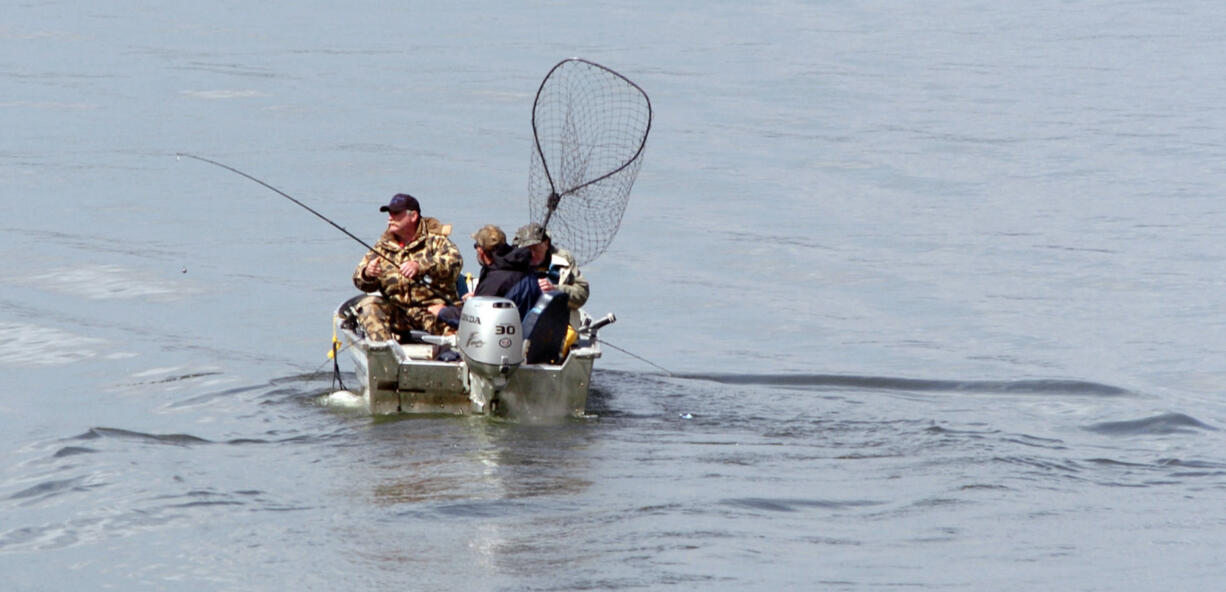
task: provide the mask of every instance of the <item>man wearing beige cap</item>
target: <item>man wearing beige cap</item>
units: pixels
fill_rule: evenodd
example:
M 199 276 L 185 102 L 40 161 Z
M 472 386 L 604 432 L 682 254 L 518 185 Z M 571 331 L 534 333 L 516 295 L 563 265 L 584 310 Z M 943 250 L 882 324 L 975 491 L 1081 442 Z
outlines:
M 472 235 L 475 241 L 474 246 L 478 260 L 482 266 L 474 295 L 483 296 L 502 296 L 529 272 L 528 252 L 515 253 L 510 245 L 506 244 L 506 234 L 496 225 L 486 225 Z
M 476 287 L 464 296 L 465 300 L 472 296 L 504 296 L 529 273 L 530 254 L 525 250 L 514 250 L 506 242 L 506 234 L 497 226 L 490 224 L 484 226 L 472 235 L 477 258 L 481 266 Z M 460 306 L 448 306 L 439 311 L 438 316 L 441 321 L 453 327 L 458 327 Z M 521 310 L 521 315 L 531 306 L 531 302 L 515 302 Z

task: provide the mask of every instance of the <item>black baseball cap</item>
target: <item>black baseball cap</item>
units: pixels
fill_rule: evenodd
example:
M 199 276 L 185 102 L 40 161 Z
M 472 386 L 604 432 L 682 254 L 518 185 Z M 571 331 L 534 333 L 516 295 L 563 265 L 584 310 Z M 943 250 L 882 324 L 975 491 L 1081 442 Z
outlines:
M 420 207 L 416 198 L 408 194 L 398 193 L 392 197 L 388 204 L 380 207 L 381 212 L 399 213 L 407 210 L 411 210 L 420 213 Z

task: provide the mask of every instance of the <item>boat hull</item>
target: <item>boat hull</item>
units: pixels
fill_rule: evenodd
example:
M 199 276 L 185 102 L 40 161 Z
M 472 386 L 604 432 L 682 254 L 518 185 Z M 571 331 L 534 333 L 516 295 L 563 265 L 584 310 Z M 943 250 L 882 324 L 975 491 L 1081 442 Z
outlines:
M 371 415 L 413 414 L 485 414 L 532 418 L 585 416 L 593 362 L 602 355 L 595 334 L 581 336 L 560 364 L 522 364 L 505 376 L 492 381 L 483 373 L 475 372 L 465 360 L 438 361 L 439 354 L 448 347 L 425 343 L 400 344 L 394 341 L 372 342 L 360 334 L 350 307 L 351 300 L 339 308 L 334 319 L 334 326 L 342 355 L 347 352 L 362 390 L 361 395 Z

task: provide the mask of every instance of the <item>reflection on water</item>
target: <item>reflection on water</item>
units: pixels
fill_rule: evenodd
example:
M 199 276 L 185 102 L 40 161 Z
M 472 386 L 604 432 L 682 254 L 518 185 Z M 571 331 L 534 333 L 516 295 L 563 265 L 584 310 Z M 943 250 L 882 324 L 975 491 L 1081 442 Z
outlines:
M 592 482 L 588 471 L 590 460 L 585 454 L 592 436 L 585 421 L 563 419 L 554 425 L 520 424 L 482 417 L 415 417 L 393 421 L 379 421 L 371 426 L 369 447 L 345 448 L 347 452 L 365 452 L 350 467 L 357 472 L 344 481 L 369 486 L 374 502 L 387 505 L 428 503 L 439 513 L 460 511 L 448 503 L 464 499 L 467 509 L 463 513 L 475 513 L 484 502 L 554 495 L 565 496 L 582 493 Z
M 5 334 L 5 339 L 0 340 L 0 365 L 21 367 L 36 366 L 59 366 L 107 355 L 121 355 L 105 352 L 109 349 L 105 340 L 78 335 L 54 328 L 21 323 L 0 323 L 0 333 Z
M 37 286 L 96 300 L 123 299 L 174 300 L 186 298 L 201 290 L 194 282 L 169 280 L 153 277 L 146 277 L 138 271 L 115 265 L 101 265 L 87 268 L 59 270 L 53 273 L 34 275 L 21 281 Z M 180 273 L 188 274 L 185 267 Z

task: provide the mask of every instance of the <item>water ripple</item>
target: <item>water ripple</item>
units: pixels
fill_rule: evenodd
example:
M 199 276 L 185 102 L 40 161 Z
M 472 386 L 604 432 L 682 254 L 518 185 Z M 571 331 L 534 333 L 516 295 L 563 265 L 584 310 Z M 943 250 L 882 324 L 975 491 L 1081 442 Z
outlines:
M 744 497 L 746 498 L 732 498 L 721 500 L 720 504 L 737 507 L 778 512 L 791 512 L 809 508 L 842 509 L 879 505 L 883 502 L 863 500 L 840 501 L 785 498 Z
M 83 488 L 84 476 L 66 479 L 45 481 L 12 494 L 8 499 L 22 499 L 38 497 L 43 499 L 51 497 L 67 491 L 79 490 Z
M 336 438 L 338 434 L 324 434 L 296 435 L 270 439 L 247 437 L 242 437 L 225 440 L 212 440 L 190 434 L 177 433 L 167 434 L 156 434 L 109 427 L 94 427 L 81 434 L 68 438 L 72 440 L 92 440 L 104 438 L 135 441 L 176 446 L 189 446 L 203 444 L 221 444 L 239 446 L 257 444 L 308 443 L 327 441 Z M 60 450 L 55 456 L 65 456 L 97 451 L 89 448 L 69 446 Z M 278 431 L 269 431 L 269 435 L 277 435 Z
M 209 440 L 188 434 L 153 434 L 116 428 L 100 427 L 94 427 L 73 439 L 88 440 L 102 438 L 112 438 L 143 441 L 152 443 L 182 446 L 194 444 L 202 444 L 213 443 Z
M 1194 433 L 1198 430 L 1218 431 L 1217 428 L 1204 423 L 1190 416 L 1179 413 L 1168 413 L 1151 417 L 1133 420 L 1096 423 L 1085 427 L 1087 431 L 1116 436 L 1157 435 L 1165 435 L 1183 433 Z
M 55 452 L 53 456 L 56 458 L 60 458 L 82 454 L 96 453 L 98 450 L 92 448 L 76 446 L 66 446 Z

